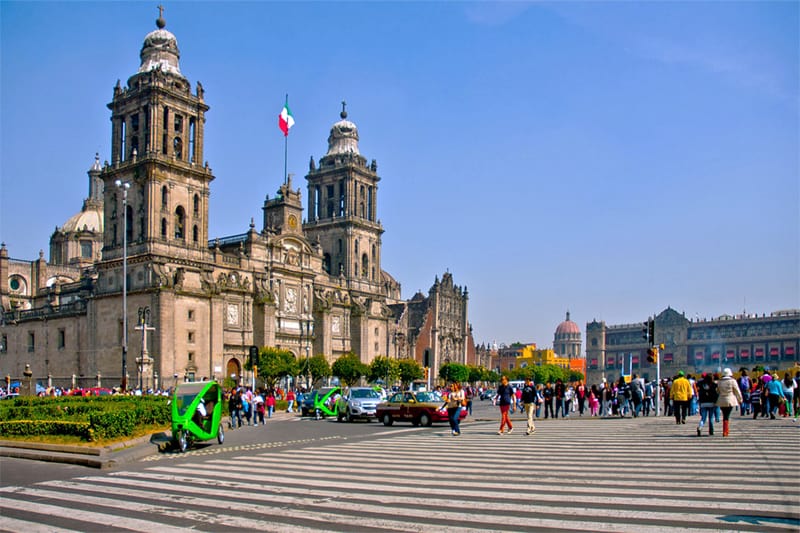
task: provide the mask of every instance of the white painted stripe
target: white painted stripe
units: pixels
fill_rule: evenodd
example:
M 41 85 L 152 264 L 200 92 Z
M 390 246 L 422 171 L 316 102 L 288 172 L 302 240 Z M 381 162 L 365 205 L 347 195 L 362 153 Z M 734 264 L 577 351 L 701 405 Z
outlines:
M 137 531 L 157 531 L 161 533 L 178 533 L 185 532 L 185 528 L 177 528 L 153 521 L 117 516 L 113 516 L 99 512 L 87 511 L 75 508 L 75 495 L 55 495 L 60 496 L 55 500 L 65 500 L 71 505 L 64 507 L 42 503 L 39 498 L 47 497 L 47 492 L 31 488 L 17 487 L 2 487 L 0 491 L 33 499 L 12 499 L 6 498 L 0 499 L 0 508 L 20 510 L 38 514 L 45 514 L 64 519 L 77 520 L 95 524 L 108 524 L 113 522 L 115 528 L 126 529 Z M 26 528 L 19 531 L 27 531 Z M 84 502 L 83 497 L 80 502 Z
M 216 485 L 220 488 L 185 486 L 187 477 L 166 476 L 158 482 L 144 479 L 138 481 L 126 479 L 89 478 L 90 483 L 52 482 L 64 488 L 107 493 L 111 488 L 96 486 L 106 480 L 143 489 L 114 489 L 134 497 L 153 498 L 152 490 L 155 485 L 164 485 L 172 491 L 191 495 L 201 493 L 212 498 L 180 496 L 179 500 L 186 504 L 227 509 L 237 511 L 243 508 L 243 501 L 222 501 L 213 497 L 230 497 L 233 489 L 241 490 L 242 500 L 249 500 L 244 508 L 251 509 L 250 501 L 261 502 L 265 507 L 252 506 L 253 513 L 257 514 L 268 511 L 267 507 L 279 505 L 281 516 L 297 517 L 294 511 L 287 510 L 282 506 L 303 506 L 309 504 L 309 496 L 315 496 L 314 506 L 329 512 L 314 513 L 323 519 L 338 523 L 407 530 L 408 521 L 397 522 L 369 516 L 384 514 L 399 503 L 408 505 L 435 504 L 439 506 L 436 510 L 407 508 L 395 509 L 396 513 L 415 520 L 421 525 L 429 521 L 438 530 L 446 530 L 433 521 L 438 520 L 460 523 L 462 527 L 491 527 L 498 519 L 497 511 L 502 512 L 502 525 L 530 527 L 579 527 L 572 519 L 577 517 L 579 525 L 590 519 L 594 530 L 613 529 L 619 519 L 630 520 L 641 531 L 658 531 L 662 526 L 644 527 L 643 521 L 652 520 L 673 522 L 677 519 L 673 510 L 657 511 L 658 501 L 653 499 L 654 511 L 624 510 L 624 500 L 615 502 L 615 508 L 607 509 L 583 508 L 577 516 L 575 508 L 558 506 L 559 500 L 554 501 L 555 505 L 539 505 L 538 501 L 529 503 L 525 511 L 534 512 L 540 507 L 543 513 L 560 515 L 558 519 L 540 519 L 529 516 L 520 516 L 520 503 L 466 502 L 442 496 L 442 489 L 437 489 L 438 498 L 372 495 L 373 503 L 368 504 L 348 501 L 349 491 L 336 492 L 330 489 L 349 488 L 323 483 L 323 488 L 300 490 L 298 496 L 287 496 L 289 489 L 285 487 L 276 488 L 276 493 L 269 494 L 270 487 L 259 483 L 225 482 Z M 716 512 L 711 508 L 710 513 L 681 515 L 682 527 L 717 527 L 721 525 Z M 357 517 L 331 514 L 343 509 L 358 513 Z M 261 476 L 254 474 L 251 478 L 258 480 Z M 469 512 L 465 514 L 465 505 L 469 505 Z M 195 477 L 195 482 L 204 480 Z
M 0 531 L 4 532 L 17 533 L 21 532 L 30 533 L 81 533 L 81 530 L 66 529 L 32 522 L 15 519 L 3 515 L 0 519 Z

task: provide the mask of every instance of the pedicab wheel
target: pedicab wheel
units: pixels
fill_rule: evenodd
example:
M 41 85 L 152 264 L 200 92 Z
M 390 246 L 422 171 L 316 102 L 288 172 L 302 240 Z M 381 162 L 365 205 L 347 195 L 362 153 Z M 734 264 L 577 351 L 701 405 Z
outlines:
M 384 426 L 390 426 L 393 424 L 393 420 L 391 415 L 389 414 L 384 414 L 382 418 L 382 422 Z
M 181 453 L 185 453 L 188 447 L 188 441 L 187 437 L 186 432 L 182 430 L 178 430 L 176 438 L 177 444 L 178 444 L 178 448 Z
M 225 437 L 223 427 L 222 425 L 219 425 L 217 434 L 217 438 L 218 444 L 222 445 L 224 442 Z

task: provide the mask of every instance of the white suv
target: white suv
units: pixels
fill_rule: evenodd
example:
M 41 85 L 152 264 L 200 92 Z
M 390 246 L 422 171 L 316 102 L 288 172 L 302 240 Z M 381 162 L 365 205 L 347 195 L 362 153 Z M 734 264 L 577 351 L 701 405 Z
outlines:
M 382 400 L 380 393 L 370 387 L 353 387 L 340 397 L 337 403 L 337 420 L 340 421 L 344 420 L 351 421 L 357 418 L 364 418 L 368 421 L 376 416 L 376 407 Z

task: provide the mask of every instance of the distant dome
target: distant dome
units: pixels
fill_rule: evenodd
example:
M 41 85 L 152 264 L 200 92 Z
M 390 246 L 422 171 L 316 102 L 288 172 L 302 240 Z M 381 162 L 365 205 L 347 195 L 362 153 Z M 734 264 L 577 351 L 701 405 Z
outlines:
M 578 325 L 574 322 L 570 320 L 570 314 L 568 311 L 566 314 L 566 320 L 559 324 L 557 328 L 555 333 L 557 336 L 562 335 L 576 334 L 580 334 L 580 329 Z
M 163 29 L 165 23 L 161 17 L 157 22 L 158 28 L 147 35 L 144 40 L 143 46 L 140 53 L 141 62 L 138 72 L 141 73 L 159 69 L 164 72 L 172 73 L 183 77 L 179 67 L 179 62 L 180 54 L 176 38 L 172 33 L 167 30 Z
M 65 233 L 69 233 L 85 231 L 89 231 L 102 234 L 103 230 L 103 220 L 102 213 L 96 209 L 88 208 L 71 217 L 60 230 Z
M 326 155 L 341 154 L 359 154 L 358 143 L 359 138 L 357 128 L 355 124 L 347 120 L 347 113 L 343 110 L 340 114 L 341 120 L 333 125 L 328 140 L 329 148 Z

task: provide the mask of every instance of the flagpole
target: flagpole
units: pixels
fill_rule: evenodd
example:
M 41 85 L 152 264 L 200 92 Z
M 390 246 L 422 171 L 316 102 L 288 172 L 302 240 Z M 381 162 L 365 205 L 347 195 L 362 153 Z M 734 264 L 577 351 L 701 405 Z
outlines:
M 286 135 L 285 133 L 285 142 L 284 165 L 284 184 L 287 184 L 288 176 L 287 170 L 288 150 L 288 130 Z M 288 94 L 287 92 L 285 104 L 288 109 Z

